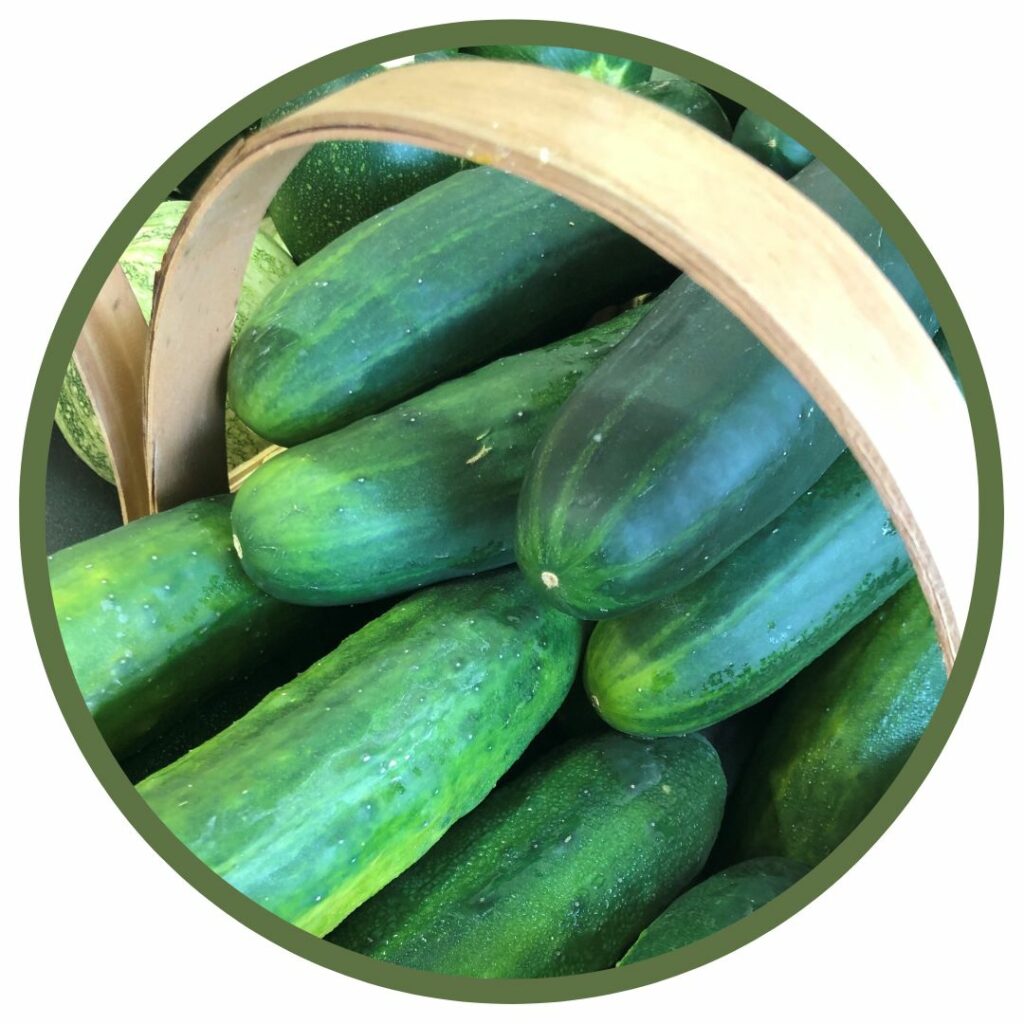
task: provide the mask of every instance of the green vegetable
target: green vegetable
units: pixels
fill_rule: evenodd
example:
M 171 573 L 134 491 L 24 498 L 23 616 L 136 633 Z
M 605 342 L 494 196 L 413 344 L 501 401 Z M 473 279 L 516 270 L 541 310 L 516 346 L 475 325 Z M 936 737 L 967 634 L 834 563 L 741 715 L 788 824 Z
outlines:
M 913 580 L 787 687 L 745 771 L 730 816 L 730 826 L 725 848 L 737 857 L 775 855 L 791 857 L 813 867 L 839 845 L 882 796 L 907 759 L 927 725 L 944 689 L 946 674 L 928 609 L 917 581 Z
M 236 347 L 229 366 L 229 395 L 243 420 L 279 444 L 290 445 L 330 432 L 501 354 L 552 340 L 579 327 L 594 310 L 667 283 L 675 273 L 662 259 L 602 219 L 522 179 L 486 167 L 464 171 L 421 192 L 348 232 L 306 263 L 268 297 Z
M 746 108 L 742 104 L 728 96 L 716 90 L 708 88 L 708 91 L 719 104 L 725 113 L 732 125 L 736 124 Z
M 797 380 L 733 315 L 691 279 L 682 278 L 664 293 L 653 310 L 568 400 L 535 452 L 522 490 L 517 528 L 517 557 L 528 578 L 559 607 L 581 617 L 599 619 L 624 613 L 666 596 L 693 582 L 784 510 L 816 481 L 844 448 L 839 436 Z M 825 166 L 814 162 L 792 182 L 861 243 L 931 331 L 936 327 L 926 296 L 897 249 L 862 203 Z
M 682 734 L 722 721 L 782 686 L 906 583 L 914 575 L 905 548 L 876 492 L 851 454 L 844 453 L 802 498 L 699 580 L 668 598 L 628 615 L 599 623 L 587 646 L 585 681 L 595 707 L 608 723 L 621 731 L 648 736 Z
M 622 966 L 661 955 L 705 938 L 746 917 L 788 888 L 806 873 L 804 865 L 782 858 L 759 858 L 735 865 L 707 879 L 684 893 L 645 929 L 617 966 Z
M 729 121 L 718 102 L 701 86 L 687 79 L 676 78 L 668 80 L 650 81 L 629 90 L 634 94 L 650 100 L 668 108 L 707 128 L 724 139 L 728 139 L 732 131 Z
M 341 641 L 386 611 L 394 602 L 389 601 L 334 608 L 303 608 L 299 618 L 287 635 L 288 643 L 276 645 L 267 658 L 249 667 L 247 671 L 221 685 L 167 728 L 158 733 L 136 752 L 119 760 L 120 767 L 133 784 L 162 769 L 229 726 L 251 710 L 273 690 L 292 680 L 337 647 Z
M 261 906 L 309 932 L 321 935 L 419 858 L 460 818 L 484 798 L 562 701 L 574 675 L 581 645 L 581 625 L 537 602 L 515 570 L 421 591 L 374 620 L 290 683 L 273 692 L 229 728 L 139 784 L 138 791 L 173 834 L 214 871 Z
M 236 135 L 223 143 L 182 179 L 172 194 L 173 199 L 191 200 L 210 173 L 232 146 L 259 127 L 258 123 L 248 126 Z
M 732 135 L 732 143 L 784 178 L 789 179 L 813 160 L 813 153 L 762 116 L 748 109 L 740 115 Z
M 484 977 L 540 977 L 571 974 L 611 967 L 637 933 L 702 867 L 720 825 L 726 785 L 714 748 L 701 736 L 645 743 L 609 732 L 563 747 L 496 792 L 479 809 L 460 823 L 430 854 L 342 924 L 329 940 L 375 958 L 438 973 Z
M 269 296 L 238 345 L 229 364 L 228 385 L 231 401 L 245 422 L 278 443 L 289 446 L 333 431 L 500 355 L 537 346 L 580 329 L 596 311 L 662 288 L 678 275 L 675 269 L 640 243 L 597 216 L 540 187 L 493 168 L 481 167 L 451 176 L 348 231 L 311 259 Z M 689 83 L 649 92 L 651 100 L 714 126 L 717 108 L 701 100 Z
M 137 521 L 49 556 L 49 570 L 56 616 L 72 669 L 90 712 L 115 755 L 125 755 L 181 716 L 205 696 L 227 685 L 233 677 L 246 673 L 287 640 L 298 621 L 301 610 L 283 605 L 259 590 L 244 574 L 232 548 L 229 498 L 201 499 Z
M 352 227 L 434 183 L 472 165 L 458 157 L 406 144 L 365 141 L 333 141 L 315 144 L 290 173 L 274 197 L 270 207 L 271 216 L 297 262 L 302 263 Z M 264 127 L 324 96 L 385 69 L 377 65 L 322 84 L 264 116 Z
M 151 314 L 155 274 L 161 265 L 165 251 L 188 205 L 186 201 L 166 201 L 160 205 L 139 231 L 119 261 L 147 322 Z M 55 412 L 55 422 L 71 447 L 100 476 L 113 484 L 114 478 L 103 434 L 83 382 L 73 362 L 69 362 Z M 271 289 L 294 269 L 287 252 L 262 228 L 257 234 L 243 282 L 233 330 L 233 340 L 237 338 L 256 308 Z M 226 427 L 228 466 L 233 467 L 248 460 L 267 444 L 239 421 L 229 406 L 226 412 Z
M 544 46 L 473 46 L 462 48 L 462 52 L 489 59 L 515 61 L 542 65 L 586 77 L 617 86 L 628 86 L 646 82 L 650 77 L 652 68 L 648 65 L 613 55 L 571 48 Z
M 643 306 L 546 348 L 506 358 L 391 409 L 289 450 L 258 469 L 241 487 L 231 516 L 245 572 L 261 587 L 278 598 L 301 604 L 337 604 L 371 600 L 431 583 L 512 563 L 516 502 L 530 454 L 566 397 L 648 310 Z

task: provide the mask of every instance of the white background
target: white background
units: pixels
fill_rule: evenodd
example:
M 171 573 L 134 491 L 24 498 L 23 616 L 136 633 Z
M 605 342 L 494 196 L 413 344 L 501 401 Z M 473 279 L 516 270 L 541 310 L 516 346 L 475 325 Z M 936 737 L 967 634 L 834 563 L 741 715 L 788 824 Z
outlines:
M 1010 5 L 977 1 L 965 7 L 867 2 L 842 7 L 819 2 L 698 4 L 530 2 L 494 7 L 438 0 L 429 5 L 316 3 L 300 0 L 285 5 L 131 2 L 57 7 L 19 4 L 18 23 L 6 22 L 3 113 L 8 132 L 2 169 L 3 339 L 4 501 L 0 503 L 3 567 L 3 860 L 4 995 L 20 1020 L 50 1020 L 65 1012 L 83 1020 L 335 1019 L 410 1013 L 422 1021 L 467 1020 L 483 1009 L 402 995 L 340 977 L 282 951 L 221 913 L 165 866 L 113 807 L 77 751 L 51 696 L 35 649 L 21 587 L 16 504 L 18 463 L 31 386 L 57 313 L 93 246 L 130 195 L 184 139 L 241 96 L 299 64 L 346 45 L 399 29 L 483 16 L 557 19 L 607 25 L 671 43 L 727 65 L 792 103 L 831 134 L 872 171 L 922 233 L 964 308 L 988 372 L 1002 432 L 1010 530 L 997 621 L 974 693 L 942 757 L 907 811 L 858 866 L 812 906 L 759 942 L 683 978 L 580 1006 L 496 1007 L 483 1011 L 502 1019 L 584 1012 L 598 1022 L 646 1012 L 726 1020 L 844 1021 L 924 1016 L 1007 1019 L 1014 1014 L 1021 903 L 1019 738 L 1024 721 L 1020 656 L 1021 558 L 1014 522 L 1020 516 L 1021 336 L 1019 33 L 1008 24 Z

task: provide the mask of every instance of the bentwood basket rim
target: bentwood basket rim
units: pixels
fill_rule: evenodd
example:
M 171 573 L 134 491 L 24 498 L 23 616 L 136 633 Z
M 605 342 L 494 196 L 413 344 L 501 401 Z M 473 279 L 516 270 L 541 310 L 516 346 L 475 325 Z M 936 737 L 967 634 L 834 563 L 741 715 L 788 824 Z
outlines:
M 156 511 L 199 495 L 227 491 L 223 434 L 223 369 L 242 275 L 259 222 L 275 190 L 313 143 L 327 139 L 399 140 L 472 157 L 545 185 L 618 224 L 687 272 L 738 316 L 801 381 L 835 425 L 872 480 L 908 547 L 932 612 L 948 666 L 954 660 L 972 591 L 978 520 L 975 455 L 968 413 L 938 353 L 890 283 L 833 221 L 769 171 L 702 128 L 641 99 L 578 76 L 533 66 L 480 60 L 407 65 L 371 76 L 253 134 L 226 153 L 190 205 L 167 251 L 156 288 L 139 401 L 145 495 L 138 494 L 139 466 L 116 467 L 124 508 Z M 943 452 L 944 475 L 939 479 L 920 457 L 920 437 Z M 96 408 L 104 430 L 110 430 L 105 402 Z

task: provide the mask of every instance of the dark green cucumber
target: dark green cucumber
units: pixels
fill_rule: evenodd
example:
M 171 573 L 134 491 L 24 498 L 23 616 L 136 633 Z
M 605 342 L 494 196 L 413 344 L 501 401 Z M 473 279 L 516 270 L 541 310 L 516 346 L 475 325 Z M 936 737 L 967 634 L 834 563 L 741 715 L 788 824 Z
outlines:
M 681 895 L 643 931 L 618 964 L 623 966 L 667 953 L 705 938 L 746 917 L 773 899 L 801 878 L 807 870 L 803 865 L 789 859 L 772 857 L 754 859 L 738 864 L 710 877 Z
M 256 125 L 251 125 L 221 145 L 202 161 L 177 185 L 169 198 L 191 200 L 210 173 L 231 147 L 251 133 Z
M 587 77 L 616 86 L 628 86 L 645 82 L 650 78 L 652 69 L 650 65 L 613 55 L 572 48 L 530 45 L 520 46 L 494 45 L 465 47 L 461 48 L 463 53 L 494 60 L 506 60 L 537 64 Z
M 732 143 L 784 178 L 789 179 L 815 159 L 809 150 L 764 117 L 747 108 L 739 117 L 731 138 Z
M 697 581 L 668 598 L 628 615 L 599 623 L 588 643 L 585 665 L 586 687 L 597 710 L 611 726 L 629 733 L 648 736 L 685 734 L 726 719 L 781 687 L 905 584 L 914 574 L 904 546 L 875 490 L 851 454 L 845 452 L 800 500 Z
M 646 82 L 629 90 L 634 94 L 650 100 L 668 108 L 707 128 L 722 138 L 729 139 L 733 130 L 727 117 L 719 104 L 709 92 L 697 83 L 683 78 Z
M 361 141 L 334 141 L 315 144 L 285 179 L 271 203 L 269 214 L 296 262 L 304 262 L 350 228 L 428 186 L 472 165 L 468 160 L 420 147 L 396 143 Z M 376 65 L 322 84 L 271 112 L 262 119 L 262 125 L 270 124 L 320 98 L 385 69 Z
M 422 52 L 414 56 L 414 63 L 423 63 L 452 60 L 450 59 L 473 58 L 473 54 L 463 53 L 457 48 L 449 48 Z
M 885 792 L 919 740 L 943 692 L 946 676 L 932 621 L 918 583 L 913 580 L 787 687 L 743 775 L 730 816 L 728 834 L 722 838 L 725 850 L 735 858 L 772 855 L 791 857 L 813 867 L 851 832 Z
M 504 353 L 535 346 L 572 332 L 595 310 L 668 283 L 676 272 L 659 257 L 602 219 L 537 186 L 493 168 L 466 170 L 426 189 L 345 234 L 304 264 L 268 297 L 239 340 L 229 363 L 229 392 L 239 417 L 273 441 L 288 446 L 330 432 Z
M 444 384 L 392 409 L 296 447 L 266 463 L 245 482 L 231 512 L 237 548 L 246 572 L 260 587 L 279 598 L 299 604 L 337 604 L 370 600 L 514 562 L 515 505 L 530 455 L 562 403 L 576 386 L 648 311 L 641 307 L 546 348 L 501 359 L 467 376 Z
M 90 712 L 115 755 L 125 755 L 175 720 L 202 698 L 258 665 L 275 648 L 286 642 L 304 611 L 280 603 L 255 586 L 244 573 L 232 548 L 229 497 L 201 499 L 137 521 L 49 556 L 49 571 L 56 615 L 71 666 Z
M 711 97 L 725 116 L 728 126 L 728 135 L 731 135 L 734 126 L 745 108 L 740 103 L 717 91 L 705 86 L 700 87 Z M 657 82 L 681 80 L 678 74 L 655 67 L 652 71 L 650 80 L 652 83 Z
M 719 722 L 697 731 L 712 743 L 719 755 L 730 794 L 735 789 L 744 767 L 754 747 L 767 724 L 777 695 L 773 694 L 764 700 Z M 602 721 L 595 712 L 594 717 Z M 715 860 L 713 851 L 711 861 Z
M 534 455 L 521 493 L 516 556 L 527 575 L 559 607 L 581 617 L 599 619 L 623 613 L 673 593 L 699 577 L 783 511 L 815 482 L 844 448 L 839 436 L 797 380 L 728 310 L 692 280 L 683 277 L 660 297 L 655 308 L 569 398 Z M 906 263 L 865 206 L 823 164 L 813 163 L 793 179 L 793 185 L 830 215 L 858 241 L 893 282 L 929 330 L 936 327 L 926 296 Z
M 635 936 L 702 867 L 719 828 L 726 786 L 714 748 L 702 736 L 645 743 L 611 732 L 563 747 L 499 790 L 453 830 L 429 855 L 348 919 L 328 938 L 336 943 L 378 959 L 441 974 L 483 977 L 540 977 L 572 974 L 612 967 Z
M 740 103 L 734 99 L 714 89 L 708 88 L 708 91 L 719 104 L 725 113 L 732 125 L 736 124 L 746 108 Z
M 538 186 L 490 167 L 463 171 L 424 190 L 347 232 L 300 268 L 284 286 L 272 293 L 251 321 L 232 354 L 227 377 L 233 405 L 244 423 L 261 425 L 262 436 L 289 446 L 335 430 L 503 354 L 538 346 L 580 329 L 597 310 L 664 287 L 679 274 L 649 249 L 599 217 Z M 699 102 L 691 87 L 669 83 L 673 87 L 651 91 L 647 98 L 715 129 L 715 106 Z
M 557 708 L 573 679 L 581 645 L 580 624 L 543 606 L 514 570 L 421 591 L 374 620 L 290 683 L 273 692 L 234 725 L 139 784 L 138 791 L 173 834 L 214 871 L 262 907 L 319 936 L 424 854 L 458 818 L 477 806 Z
M 189 751 L 210 739 L 249 712 L 273 690 L 290 681 L 337 647 L 341 641 L 386 611 L 394 601 L 363 604 L 351 607 L 303 609 L 301 618 L 288 635 L 288 642 L 272 652 L 269 657 L 217 689 L 167 728 L 158 733 L 136 752 L 120 760 L 119 765 L 133 785 L 177 760 Z

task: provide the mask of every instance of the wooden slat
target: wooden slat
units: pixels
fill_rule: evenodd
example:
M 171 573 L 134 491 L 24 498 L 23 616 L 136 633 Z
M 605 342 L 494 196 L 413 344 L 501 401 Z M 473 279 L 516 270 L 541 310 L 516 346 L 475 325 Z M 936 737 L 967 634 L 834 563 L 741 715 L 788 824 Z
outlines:
M 932 610 L 948 664 L 956 652 L 972 589 L 977 537 L 977 480 L 972 437 L 966 409 L 941 359 L 897 292 L 854 242 L 813 204 L 753 160 L 703 129 L 655 105 L 593 81 L 542 68 L 510 63 L 467 61 L 403 66 L 358 82 L 247 138 L 224 159 L 185 216 L 165 260 L 165 277 L 155 304 L 148 396 L 149 501 L 157 509 L 224 486 L 222 378 L 235 299 L 259 219 L 283 178 L 314 142 L 326 139 L 382 139 L 424 145 L 490 163 L 545 185 L 618 224 L 688 272 L 733 311 L 800 379 L 836 426 L 877 487 L 905 540 Z M 943 473 L 932 469 L 938 451 Z
M 82 328 L 72 357 L 96 414 L 108 451 L 117 486 L 124 522 L 146 514 L 149 509 L 144 442 L 144 370 L 148 347 L 148 329 L 138 303 L 120 266 L 115 265 L 93 305 Z

